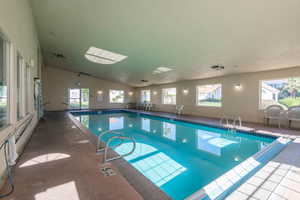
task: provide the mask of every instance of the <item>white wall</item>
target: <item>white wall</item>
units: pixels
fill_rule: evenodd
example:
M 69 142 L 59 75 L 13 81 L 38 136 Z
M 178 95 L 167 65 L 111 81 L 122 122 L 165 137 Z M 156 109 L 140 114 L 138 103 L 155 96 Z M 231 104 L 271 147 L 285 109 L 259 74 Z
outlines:
M 50 111 L 63 110 L 68 109 L 68 105 L 63 104 L 68 102 L 68 88 L 89 88 L 90 92 L 90 108 L 92 109 L 99 108 L 97 109 L 110 108 L 123 108 L 130 102 L 134 102 L 135 98 L 134 93 L 130 97 L 129 92 L 134 92 L 134 89 L 126 85 L 109 81 L 103 80 L 96 78 L 84 75 L 78 76 L 78 73 L 76 73 L 60 69 L 46 66 L 42 69 L 43 79 L 43 94 L 45 105 L 45 110 Z M 109 101 L 109 89 L 124 90 L 125 94 L 125 100 L 124 104 L 111 104 Z M 99 102 L 96 97 L 97 97 L 97 92 L 101 90 L 103 93 L 103 100 Z M 76 85 L 80 81 L 80 86 Z
M 269 71 L 254 73 L 249 73 L 239 74 L 207 79 L 184 81 L 170 84 L 158 85 L 140 88 L 137 89 L 137 101 L 140 101 L 140 90 L 151 88 L 151 100 L 155 105 L 157 110 L 169 112 L 175 112 L 175 106 L 169 105 L 161 105 L 161 92 L 162 88 L 177 87 L 177 104 L 185 104 L 184 114 L 188 114 L 209 117 L 219 117 L 224 113 L 228 115 L 237 115 L 242 117 L 244 121 L 255 122 L 263 122 L 263 114 L 261 110 L 259 110 L 259 90 L 260 80 L 263 80 L 292 77 L 300 77 L 300 67 L 294 67 L 289 69 Z M 222 107 L 210 107 L 196 106 L 196 85 L 215 84 L 217 83 L 222 83 L 222 88 L 223 98 Z M 242 89 L 238 92 L 234 87 L 235 84 L 242 84 Z M 188 95 L 183 95 L 182 90 L 187 88 L 189 91 Z M 153 91 L 157 91 L 157 95 L 153 95 Z
M 38 60 L 38 52 L 39 44 L 31 9 L 29 2 L 26 0 L 0 0 L 0 32 L 6 36 L 11 44 L 12 48 L 11 50 L 9 70 L 9 107 L 10 105 L 9 114 L 9 126 L 0 130 L 0 142 L 10 134 L 13 133 L 22 126 L 22 123 L 31 116 L 34 116 L 32 122 L 24 133 L 17 144 L 17 151 L 20 153 L 28 140 L 37 122 L 36 112 L 34 111 L 33 100 L 33 78 L 38 76 L 40 66 L 37 66 Z M 31 83 L 30 85 L 31 89 L 29 93 L 29 103 L 30 101 L 29 109 L 30 113 L 17 122 L 16 115 L 16 110 L 17 106 L 16 99 L 17 94 L 16 83 L 16 57 L 17 51 L 23 58 L 25 63 L 32 63 L 31 70 Z M 0 159 L 0 177 L 1 175 L 0 185 L 3 181 L 5 166 L 3 152 L 1 150 Z

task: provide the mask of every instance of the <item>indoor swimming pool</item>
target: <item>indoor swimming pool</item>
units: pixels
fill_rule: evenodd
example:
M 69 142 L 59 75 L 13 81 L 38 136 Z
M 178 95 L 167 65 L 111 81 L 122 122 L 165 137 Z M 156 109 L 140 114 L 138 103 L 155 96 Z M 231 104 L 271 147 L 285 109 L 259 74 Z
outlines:
M 268 136 L 260 136 L 239 131 L 233 132 L 225 129 L 180 121 L 159 117 L 137 113 L 124 111 L 120 111 L 82 112 L 72 112 L 73 116 L 80 121 L 82 125 L 96 135 L 98 135 L 109 130 L 119 132 L 126 136 L 131 136 L 136 142 L 135 152 L 123 158 L 129 163 L 174 200 L 185 199 L 241 163 L 270 145 L 277 138 Z M 113 149 L 121 155 L 131 151 L 133 144 L 131 141 L 127 141 Z M 102 138 L 105 143 L 112 136 L 107 134 Z

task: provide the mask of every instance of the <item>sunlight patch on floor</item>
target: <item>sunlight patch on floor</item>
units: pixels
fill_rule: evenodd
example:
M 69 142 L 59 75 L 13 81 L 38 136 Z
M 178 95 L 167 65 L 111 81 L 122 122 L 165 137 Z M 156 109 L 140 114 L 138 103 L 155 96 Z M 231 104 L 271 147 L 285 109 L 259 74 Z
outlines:
M 49 162 L 63 159 L 68 158 L 72 157 L 71 156 L 67 154 L 57 153 L 49 153 L 51 154 L 46 154 L 38 156 L 27 161 L 20 165 L 19 168 L 21 168 L 35 165 Z
M 47 189 L 43 192 L 39 193 L 35 195 L 35 200 L 55 199 L 59 200 L 59 199 L 78 200 L 80 200 L 76 186 L 74 181 L 70 181 L 72 182 L 65 183 L 61 185 L 55 186 Z

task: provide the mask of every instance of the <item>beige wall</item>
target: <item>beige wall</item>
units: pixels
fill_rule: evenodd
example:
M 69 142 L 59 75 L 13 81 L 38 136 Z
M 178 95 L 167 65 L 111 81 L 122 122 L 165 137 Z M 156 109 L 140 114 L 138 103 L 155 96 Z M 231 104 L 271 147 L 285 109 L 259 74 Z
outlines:
M 50 67 L 44 67 L 42 71 L 43 77 L 43 93 L 45 105 L 45 110 L 50 111 L 69 109 L 67 105 L 63 104 L 68 102 L 68 88 L 79 88 L 76 83 L 80 82 L 80 88 L 90 88 L 90 109 L 99 108 L 124 108 L 127 104 L 127 103 L 135 101 L 134 93 L 131 97 L 128 92 L 134 92 L 133 88 L 130 87 L 123 84 L 117 83 L 83 75 L 78 76 L 78 73 L 76 73 L 56 68 Z M 113 104 L 109 103 L 109 89 L 119 89 L 125 91 L 125 104 Z M 97 91 L 103 91 L 103 100 L 100 102 L 97 101 Z
M 0 143 L 10 134 L 13 134 L 23 126 L 23 122 L 33 115 L 33 119 L 21 138 L 19 140 L 17 144 L 17 150 L 19 154 L 22 151 L 31 134 L 33 129 L 37 123 L 37 119 L 33 104 L 33 78 L 37 76 L 40 66 L 37 65 L 38 61 L 38 53 L 39 43 L 31 8 L 29 2 L 26 0 L 0 0 L 0 32 L 5 35 L 6 39 L 10 42 L 11 46 L 9 67 L 8 71 L 9 101 L 9 124 L 7 127 L 0 129 Z M 17 104 L 16 100 L 17 92 L 16 81 L 17 83 L 16 66 L 16 58 L 17 52 L 21 55 L 25 63 L 30 64 L 31 77 L 32 77 L 30 86 L 29 97 L 29 113 L 21 119 L 17 121 L 16 112 Z M 1 177 L 0 184 L 3 182 L 5 166 L 3 150 L 0 153 L 0 175 Z
M 177 104 L 185 104 L 184 114 L 189 114 L 210 117 L 219 117 L 224 113 L 228 115 L 237 115 L 242 117 L 244 121 L 257 122 L 262 122 L 263 118 L 262 112 L 259 108 L 259 85 L 260 80 L 283 78 L 291 76 L 296 76 L 300 77 L 300 67 L 288 68 L 290 69 L 252 73 L 239 74 L 207 79 L 186 81 L 179 82 L 171 84 L 160 85 L 141 88 L 137 89 L 137 101 L 140 101 L 140 90 L 150 88 L 151 90 L 151 101 L 155 104 L 157 110 L 170 112 L 174 112 L 176 106 L 164 105 L 161 104 L 161 88 L 176 87 L 177 89 Z M 196 106 L 196 85 L 214 84 L 212 83 L 222 83 L 223 106 L 219 108 L 217 107 L 210 107 Z M 242 84 L 242 90 L 238 91 L 234 89 L 234 84 Z M 182 90 L 187 88 L 189 91 L 188 95 L 183 95 Z M 153 91 L 157 91 L 157 95 L 153 95 Z

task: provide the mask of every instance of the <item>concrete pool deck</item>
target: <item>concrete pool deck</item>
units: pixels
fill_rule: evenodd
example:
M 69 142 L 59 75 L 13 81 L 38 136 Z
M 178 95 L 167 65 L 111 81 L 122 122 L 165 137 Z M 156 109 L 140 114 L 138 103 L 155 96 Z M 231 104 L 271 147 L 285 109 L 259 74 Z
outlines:
M 133 178 L 129 175 L 125 178 L 119 172 L 119 167 L 117 163 L 112 163 L 112 168 L 117 172 L 116 176 L 105 177 L 100 172 L 99 164 L 101 160 L 102 156 L 95 153 L 95 146 L 90 142 L 89 138 L 78 129 L 67 116 L 66 112 L 50 112 L 46 114 L 46 120 L 40 122 L 34 132 L 32 137 L 19 160 L 13 171 L 15 187 L 15 192 L 10 196 L 3 199 L 18 200 L 42 200 L 46 199 L 54 200 L 59 199 L 82 200 L 99 199 L 103 200 L 136 199 L 148 199 L 143 194 L 142 188 L 137 188 L 127 180 Z M 298 195 L 299 186 L 300 146 L 299 139 L 296 139 L 285 149 L 263 168 L 227 198 L 236 199 L 265 199 L 278 197 L 276 199 L 300 199 Z M 247 124 L 243 127 L 255 130 L 255 132 L 261 131 L 265 134 L 278 135 L 282 135 L 292 138 L 296 138 L 300 135 L 299 131 L 269 127 L 258 124 Z M 148 112 L 146 113 L 166 117 L 170 117 L 193 121 L 199 123 L 211 123 L 211 125 L 215 125 L 219 124 L 219 120 L 192 116 L 178 116 L 173 114 L 157 112 Z M 245 185 L 253 179 L 258 182 L 255 191 L 252 186 Z M 251 193 L 242 193 L 246 186 L 252 188 Z M 266 193 L 264 183 L 274 186 Z M 294 187 L 289 186 L 291 177 L 297 179 L 292 179 Z M 276 188 L 270 181 L 277 181 Z M 262 169 L 270 172 L 267 176 Z M 293 191 L 287 194 L 285 189 Z M 281 177 L 280 181 L 277 175 L 281 173 Z

